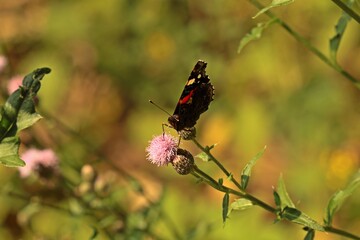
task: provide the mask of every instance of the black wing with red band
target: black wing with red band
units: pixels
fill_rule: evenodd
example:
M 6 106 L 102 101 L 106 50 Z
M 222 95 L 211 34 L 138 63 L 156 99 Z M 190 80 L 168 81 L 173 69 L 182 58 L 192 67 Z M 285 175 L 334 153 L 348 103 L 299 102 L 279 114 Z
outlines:
M 168 118 L 168 121 L 172 127 L 178 131 L 194 127 L 201 114 L 207 110 L 211 101 L 213 100 L 214 93 L 214 89 L 206 72 L 207 63 L 201 60 L 199 60 L 196 64 L 190 75 L 183 91 L 178 102 L 173 115 Z

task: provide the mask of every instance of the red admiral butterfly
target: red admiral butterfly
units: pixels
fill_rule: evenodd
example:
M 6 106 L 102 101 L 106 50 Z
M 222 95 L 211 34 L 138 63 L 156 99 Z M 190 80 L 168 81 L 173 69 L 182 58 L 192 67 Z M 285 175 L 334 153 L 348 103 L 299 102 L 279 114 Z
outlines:
M 201 60 L 199 60 L 194 67 L 190 75 L 182 93 L 174 111 L 173 115 L 168 118 L 168 122 L 173 128 L 179 132 L 183 130 L 188 130 L 194 127 L 201 114 L 207 110 L 211 101 L 213 100 L 214 92 L 214 88 L 210 81 L 210 80 L 205 70 L 207 65 L 207 63 Z

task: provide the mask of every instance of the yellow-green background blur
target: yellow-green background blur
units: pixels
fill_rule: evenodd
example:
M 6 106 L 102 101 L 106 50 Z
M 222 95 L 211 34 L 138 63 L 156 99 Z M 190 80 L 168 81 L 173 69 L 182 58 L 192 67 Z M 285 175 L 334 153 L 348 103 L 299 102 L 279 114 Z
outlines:
M 215 88 L 215 99 L 206 113 L 202 114 L 197 126 L 198 140 L 205 145 L 218 144 L 212 153 L 238 178 L 242 168 L 266 144 L 267 150 L 254 169 L 248 191 L 273 206 L 272 190 L 282 172 L 290 195 L 299 208 L 321 223 L 327 202 L 332 193 L 343 186 L 359 166 L 360 148 L 360 91 L 349 81 L 321 61 L 278 25 L 274 24 L 264 31 L 262 38 L 249 44 L 239 55 L 237 49 L 240 41 L 257 23 L 270 20 L 264 15 L 252 20 L 258 10 L 247 1 L 233 0 L 195 1 L 167 0 L 80 0 L 76 1 L 44 0 L 0 0 L 0 53 L 8 58 L 8 65 L 1 77 L 2 90 L 6 88 L 7 80 L 17 74 L 26 74 L 38 67 L 48 66 L 53 70 L 42 82 L 39 110 L 57 118 L 72 128 L 115 163 L 128 171 L 144 184 L 147 193 L 155 202 L 164 193 L 163 207 L 182 234 L 196 227 L 202 228 L 195 239 L 301 239 L 306 235 L 301 226 L 284 222 L 273 224 L 274 216 L 257 207 L 240 212 L 234 212 L 223 227 L 221 205 L 223 194 L 197 182 L 192 176 L 180 176 L 170 167 L 157 167 L 146 160 L 145 148 L 152 136 L 162 134 L 161 124 L 169 117 L 149 103 L 149 98 L 172 113 L 189 74 L 198 58 L 208 62 L 207 72 Z M 292 4 L 275 9 L 275 13 L 322 51 L 328 55 L 329 40 L 335 33 L 334 27 L 342 11 L 330 1 L 296 1 Z M 69 133 L 61 132 L 55 122 L 46 118 L 31 128 L 24 136 L 35 136 L 40 145 L 54 148 L 59 155 L 81 165 L 95 157 Z M 53 240 L 62 229 L 76 228 L 77 237 L 63 239 L 85 239 L 91 235 L 91 228 L 84 228 L 70 217 L 49 209 L 36 216 L 33 225 L 34 231 Z M 350 21 L 338 53 L 338 62 L 351 74 L 360 80 L 360 33 L 358 23 Z M 358 190 L 346 203 L 335 218 L 335 226 L 360 235 L 360 196 Z M 12 208 L 13 198 L 0 197 L 0 222 L 4 222 Z M 2 186 L 12 179 L 18 177 L 16 170 L 0 166 L 0 182 Z M 212 164 L 198 161 L 199 167 L 216 178 L 225 177 Z M 0 224 L 0 239 L 12 239 L 11 226 Z M 165 224 L 159 224 L 155 230 L 166 239 L 172 238 Z M 125 203 L 124 208 L 135 209 L 145 203 L 139 199 Z M 182 146 L 196 155 L 200 151 L 192 143 L 182 142 Z M 320 234 L 317 239 L 341 239 L 330 234 Z M 42 131 L 43 124 L 57 133 L 52 135 Z M 176 131 L 165 129 L 175 136 Z M 210 231 L 206 224 L 213 224 Z

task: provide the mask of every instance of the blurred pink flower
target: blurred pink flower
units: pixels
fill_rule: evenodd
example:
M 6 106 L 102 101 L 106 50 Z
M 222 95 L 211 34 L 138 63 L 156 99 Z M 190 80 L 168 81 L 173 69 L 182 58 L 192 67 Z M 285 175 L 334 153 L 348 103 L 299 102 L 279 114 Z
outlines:
M 7 89 L 8 90 L 8 94 L 11 94 L 19 88 L 22 84 L 23 76 L 19 75 L 15 75 L 17 76 L 13 76 L 8 82 Z
M 19 168 L 20 174 L 20 176 L 24 178 L 28 177 L 31 173 L 35 172 L 36 174 L 39 170 L 46 169 L 52 169 L 57 170 L 59 160 L 53 150 L 49 149 L 40 150 L 31 148 L 32 149 L 29 149 L 21 155 L 21 159 L 22 159 L 26 162 L 26 166 Z
M 6 66 L 8 62 L 6 57 L 2 55 L 0 55 L 0 71 L 1 73 Z
M 167 165 L 168 163 L 172 162 L 176 155 L 177 151 L 177 145 L 178 145 L 176 140 L 173 136 L 166 134 L 162 134 L 162 135 L 154 137 L 150 142 L 149 146 L 146 148 L 147 154 L 147 158 L 150 162 L 159 166 Z

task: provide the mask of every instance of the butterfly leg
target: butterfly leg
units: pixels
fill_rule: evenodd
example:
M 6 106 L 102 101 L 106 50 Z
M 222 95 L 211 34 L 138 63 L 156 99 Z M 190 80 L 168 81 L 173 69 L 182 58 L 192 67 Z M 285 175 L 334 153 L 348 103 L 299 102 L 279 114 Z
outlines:
M 181 138 L 181 137 L 182 136 L 178 135 L 179 136 L 178 141 L 178 148 L 180 146 Z
M 162 123 L 162 131 L 164 136 L 165 132 L 165 127 L 172 128 L 172 126 L 171 126 L 166 123 Z

